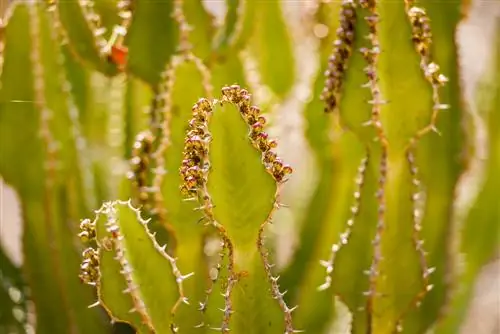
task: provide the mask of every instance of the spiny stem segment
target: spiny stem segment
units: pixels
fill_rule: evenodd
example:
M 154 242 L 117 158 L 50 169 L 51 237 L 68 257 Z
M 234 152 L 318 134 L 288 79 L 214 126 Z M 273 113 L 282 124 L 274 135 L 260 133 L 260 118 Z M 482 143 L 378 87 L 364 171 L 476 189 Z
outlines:
M 334 269 L 334 264 L 337 254 L 343 246 L 348 244 L 354 224 L 360 212 L 361 206 L 361 195 L 365 181 L 365 177 L 369 160 L 369 156 L 367 151 L 367 156 L 363 158 L 358 168 L 358 172 L 355 180 L 356 186 L 353 197 L 354 197 L 354 203 L 351 208 L 351 214 L 347 222 L 347 226 L 344 231 L 340 235 L 340 240 L 332 245 L 329 260 L 321 260 L 320 263 L 326 270 L 326 275 L 325 282 L 317 289 L 321 291 L 328 289 L 331 286 Z
M 71 121 L 73 138 L 77 152 L 79 153 L 77 157 L 80 170 L 85 191 L 84 198 L 87 207 L 94 204 L 93 192 L 93 186 L 94 182 L 92 173 L 90 172 L 91 168 L 89 159 L 85 156 L 87 151 L 87 142 L 85 136 L 82 135 L 82 131 L 80 125 L 78 109 L 72 96 L 72 85 L 66 75 L 65 71 L 61 70 L 59 73 L 59 80 L 62 84 L 62 88 L 66 94 L 66 100 L 69 117 Z M 68 42 L 64 32 L 64 29 L 61 27 L 59 14 L 54 3 L 47 5 L 47 11 L 52 21 L 51 32 L 51 36 L 53 40 L 59 43 L 61 49 L 66 48 Z M 64 70 L 66 59 L 64 52 L 61 52 L 61 56 L 58 58 L 60 68 Z
M 412 180 L 413 190 L 412 195 L 413 211 L 412 215 L 413 227 L 413 233 L 412 237 L 416 252 L 418 253 L 420 268 L 422 273 L 423 287 L 422 291 L 416 295 L 412 302 L 412 306 L 419 307 L 428 292 L 430 292 L 433 286 L 430 282 L 430 275 L 434 272 L 435 268 L 429 266 L 426 257 L 426 253 L 423 247 L 424 241 L 420 238 L 421 224 L 421 220 L 423 212 L 420 207 L 421 198 L 423 194 L 420 187 L 420 182 L 418 178 L 418 172 L 415 155 L 416 148 L 419 141 L 423 136 L 431 131 L 440 134 L 436 126 L 439 111 L 448 109 L 449 105 L 441 103 L 440 99 L 439 90 L 448 82 L 448 78 L 441 73 L 439 66 L 432 60 L 432 34 L 429 17 L 424 9 L 414 5 L 415 1 L 411 0 L 405 0 L 405 10 L 412 29 L 412 40 L 416 51 L 420 56 L 420 66 L 425 78 L 432 87 L 432 98 L 433 104 L 431 118 L 429 124 L 418 131 L 410 140 L 405 152 L 409 170 Z M 398 321 L 395 329 L 401 332 L 403 316 L 409 311 L 409 308 L 403 312 Z
M 271 150 L 277 146 L 276 141 L 269 139 L 267 134 L 263 130 L 266 121 L 258 107 L 250 105 L 251 95 L 245 90 L 236 85 L 222 88 L 222 99 L 210 101 L 206 99 L 200 99 L 193 107 L 193 117 L 190 122 L 185 142 L 184 157 L 180 171 L 182 179 L 181 192 L 189 199 L 197 199 L 201 204 L 200 210 L 202 210 L 205 216 L 204 220 L 210 225 L 216 228 L 222 241 L 221 262 L 224 256 L 223 252 L 228 251 L 228 277 L 223 296 L 225 305 L 222 310 L 224 314 L 221 326 L 214 329 L 224 333 L 229 332 L 229 325 L 233 310 L 231 295 L 235 285 L 246 273 L 235 271 L 234 247 L 224 226 L 217 222 L 212 209 L 213 203 L 207 189 L 207 178 L 210 167 L 209 156 L 209 145 L 212 138 L 208 129 L 208 125 L 213 112 L 213 108 L 216 103 L 224 104 L 229 103 L 236 105 L 250 129 L 249 136 L 252 145 L 261 152 L 261 159 L 268 173 L 270 173 L 278 184 L 284 183 L 287 177 L 292 171 L 291 167 L 283 163 L 281 159 Z M 271 223 L 272 214 L 279 206 L 279 188 L 275 195 L 275 203 L 274 208 L 264 223 L 260 226 L 257 242 L 266 273 L 271 286 L 272 295 L 278 302 L 284 314 L 286 333 L 293 333 L 291 314 L 294 308 L 289 308 L 284 301 L 283 297 L 284 293 L 279 292 L 278 278 L 273 276 L 271 272 L 272 266 L 269 261 L 267 251 L 264 247 L 263 234 L 265 226 Z M 202 311 L 206 309 L 207 299 L 199 305 Z M 207 293 L 213 291 L 211 286 Z M 220 263 L 217 268 L 218 273 L 220 269 Z M 217 277 L 212 280 L 213 285 Z
M 209 120 L 213 111 L 213 106 L 215 102 L 202 98 L 192 107 L 193 117 L 189 122 L 188 130 L 186 136 L 182 164 L 180 170 L 181 177 L 183 182 L 180 188 L 182 194 L 188 199 L 197 199 L 201 205 L 199 209 L 203 211 L 206 222 L 217 230 L 222 242 L 222 252 L 227 249 L 229 262 L 228 265 L 228 280 L 226 290 L 223 294 L 225 303 L 223 321 L 219 331 L 224 333 L 229 331 L 229 323 L 232 312 L 231 293 L 234 286 L 238 279 L 238 275 L 235 270 L 234 265 L 234 247 L 224 227 L 216 221 L 212 208 L 213 206 L 212 201 L 207 189 L 207 179 L 210 166 L 209 157 L 209 146 L 211 139 L 211 135 L 208 128 Z
M 179 297 L 171 309 L 172 318 L 181 303 L 189 304 L 184 292 L 183 281 L 194 274 L 183 275 L 177 267 L 176 259 L 167 254 L 165 247 L 158 244 L 153 234 L 149 232 L 147 225 L 148 221 L 142 218 L 140 210 L 133 207 L 130 201 L 117 201 L 107 202 L 97 211 L 94 220 L 86 219 L 81 222 L 79 235 L 84 242 L 97 244 L 97 250 L 88 247 L 82 254 L 83 260 L 80 270 L 80 277 L 83 282 L 96 287 L 98 291 L 99 300 L 95 305 L 106 304 L 105 298 L 100 291 L 101 281 L 105 279 L 101 273 L 100 262 L 100 256 L 102 252 L 114 252 L 115 258 L 119 263 L 121 268 L 120 273 L 125 280 L 127 288 L 123 293 L 128 294 L 133 302 L 133 308 L 129 312 L 137 312 L 145 325 L 153 332 L 156 330 L 154 326 L 156 320 L 152 318 L 152 306 L 145 303 L 145 296 L 137 282 L 137 278 L 128 254 L 132 251 L 127 248 L 125 244 L 130 236 L 126 236 L 123 231 L 118 216 L 118 211 L 120 206 L 132 211 L 137 223 L 142 226 L 147 237 L 155 252 L 170 263 L 172 273 L 175 278 Z M 106 236 L 98 236 L 97 224 L 101 216 L 106 216 L 105 228 Z M 172 332 L 177 332 L 177 326 L 173 322 L 170 327 Z
M 296 332 L 293 328 L 292 313 L 297 307 L 288 307 L 283 297 L 285 293 L 280 292 L 278 281 L 279 276 L 273 276 L 272 269 L 273 265 L 269 262 L 269 253 L 264 244 L 264 234 L 266 226 L 272 223 L 272 219 L 274 212 L 280 207 L 279 203 L 282 184 L 287 181 L 286 177 L 293 172 L 291 166 L 284 164 L 277 154 L 271 150 L 277 146 L 276 140 L 269 140 L 267 133 L 263 132 L 263 128 L 265 124 L 265 118 L 260 115 L 260 109 L 250 105 L 251 95 L 245 90 L 236 85 L 222 88 L 223 97 L 221 103 L 228 102 L 235 104 L 238 108 L 243 118 L 249 126 L 250 132 L 249 136 L 253 146 L 261 152 L 261 158 L 266 169 L 273 177 L 278 184 L 274 199 L 274 205 L 266 220 L 261 225 L 259 229 L 257 244 L 258 248 L 268 280 L 271 286 L 271 293 L 273 298 L 277 300 L 284 315 L 285 333 L 292 333 Z
M 325 73 L 325 86 L 320 98 L 325 102 L 325 112 L 332 112 L 337 110 L 341 95 L 343 79 L 348 66 L 348 62 L 351 55 L 355 35 L 356 13 L 356 6 L 353 0 L 343 0 L 340 13 L 340 26 L 336 32 L 337 39 L 333 42 L 333 50 L 328 62 L 328 68 Z
M 41 9 L 38 3 L 28 3 L 29 23 L 29 29 L 31 41 L 31 52 L 30 57 L 32 65 L 33 77 L 33 86 L 35 101 L 35 106 L 40 115 L 39 122 L 39 130 L 45 157 L 43 168 L 45 172 L 43 183 L 44 215 L 43 219 L 47 233 L 47 244 L 52 246 L 50 248 L 54 263 L 53 267 L 57 288 L 60 289 L 63 306 L 68 308 L 70 321 L 74 321 L 74 314 L 69 307 L 70 303 L 67 294 L 67 284 L 64 279 L 63 266 L 61 262 L 61 249 L 54 240 L 57 240 L 57 233 L 54 227 L 54 207 L 53 203 L 58 185 L 57 173 L 59 166 L 59 143 L 55 137 L 51 125 L 54 116 L 53 111 L 48 104 L 46 97 L 46 74 L 44 69 L 42 23 L 40 15 Z
M 435 271 L 435 267 L 429 267 L 426 256 L 426 252 L 423 247 L 424 243 L 420 235 L 422 227 L 421 223 L 423 212 L 421 205 L 424 199 L 421 198 L 423 194 L 418 176 L 418 170 L 414 151 L 414 147 L 410 147 L 406 152 L 406 161 L 407 159 L 413 189 L 411 193 L 411 201 L 413 205 L 412 216 L 413 227 L 412 240 L 415 248 L 418 254 L 419 261 L 422 277 L 423 285 L 423 289 L 416 295 L 411 304 L 407 309 L 403 311 L 398 320 L 396 326 L 396 331 L 400 332 L 403 328 L 402 324 L 404 316 L 408 313 L 412 306 L 419 307 L 427 294 L 432 290 L 433 286 L 430 282 L 430 275 Z
M 377 136 L 377 140 L 380 144 L 381 150 L 378 185 L 376 195 L 378 206 L 378 213 L 375 236 L 372 242 L 374 249 L 373 259 L 370 268 L 367 273 L 369 277 L 369 290 L 365 293 L 368 297 L 367 304 L 367 310 L 369 315 L 373 314 L 373 304 L 376 291 L 377 278 L 379 275 L 379 265 L 382 258 L 382 248 L 381 241 L 383 232 L 385 228 L 385 212 L 386 208 L 385 199 L 385 186 L 387 178 L 388 150 L 388 141 L 380 118 L 381 106 L 386 103 L 383 99 L 378 82 L 378 57 L 381 51 L 378 36 L 378 30 L 379 16 L 377 12 L 377 0 L 359 0 L 359 3 L 362 8 L 368 11 L 368 15 L 364 18 L 368 27 L 369 33 L 366 37 L 370 44 L 370 47 L 364 47 L 359 50 L 362 54 L 367 64 L 364 71 L 368 79 L 368 83 L 363 85 L 371 90 L 372 99 L 368 102 L 372 105 L 371 118 L 366 124 L 374 126 Z
M 78 0 L 86 21 L 93 34 L 95 46 L 102 58 L 111 61 L 117 65 L 120 70 L 123 70 L 126 63 L 126 59 L 128 51 L 124 44 L 124 39 L 127 34 L 128 28 L 132 20 L 133 5 L 131 0 L 121 0 L 117 2 L 118 14 L 121 19 L 120 24 L 116 25 L 113 29 L 110 39 L 106 40 L 104 36 L 106 33 L 106 28 L 102 26 L 102 20 L 99 14 L 95 11 L 94 7 L 95 5 L 93 0 Z
M 174 10 L 173 17 L 177 21 L 180 31 L 180 41 L 179 54 L 174 56 L 161 74 L 161 80 L 158 88 L 158 92 L 154 98 L 155 106 L 151 112 L 151 130 L 155 135 L 155 149 L 151 156 L 154 164 L 152 185 L 152 189 L 154 194 L 152 213 L 158 217 L 162 225 L 166 225 L 167 214 L 161 189 L 166 171 L 165 168 L 165 154 L 171 143 L 170 134 L 173 98 L 172 94 L 175 82 L 175 73 L 179 66 L 185 63 L 193 63 L 196 67 L 202 77 L 202 83 L 206 96 L 212 97 L 211 75 L 208 69 L 199 58 L 192 53 L 192 49 L 189 39 L 190 28 L 184 14 L 182 6 L 183 0 L 176 0 L 174 3 Z
M 105 203 L 98 212 L 107 216 L 106 227 L 108 233 L 110 234 L 111 238 L 106 241 L 109 242 L 116 254 L 115 258 L 119 263 L 121 267 L 121 272 L 126 282 L 128 288 L 127 292 L 130 296 L 133 302 L 133 307 L 132 312 L 137 312 L 141 318 L 143 323 L 152 331 L 154 331 L 153 325 L 138 287 L 134 281 L 133 274 L 133 270 L 126 257 L 125 252 L 124 245 L 122 241 L 124 237 L 121 232 L 117 220 L 117 210 L 113 203 Z M 85 250 L 84 252 L 84 264 L 85 262 Z
M 167 172 L 165 168 L 165 154 L 171 143 L 170 133 L 173 99 L 173 91 L 176 79 L 175 74 L 180 65 L 190 62 L 194 64 L 201 75 L 206 96 L 212 97 L 211 75 L 203 62 L 192 53 L 189 41 L 189 32 L 190 28 L 184 16 L 181 0 L 176 0 L 174 4 L 174 11 L 173 16 L 180 28 L 180 46 L 179 53 L 173 56 L 163 72 L 150 108 L 150 128 L 139 134 L 134 148 L 147 148 L 147 152 L 135 152 L 131 162 L 132 170 L 129 174 L 129 178 L 134 181 L 133 186 L 137 190 L 139 203 L 145 206 L 148 212 L 160 222 L 170 233 L 171 237 L 175 236 L 174 228 L 167 222 L 167 214 L 162 191 L 164 176 Z M 148 141 L 143 144 L 144 138 Z

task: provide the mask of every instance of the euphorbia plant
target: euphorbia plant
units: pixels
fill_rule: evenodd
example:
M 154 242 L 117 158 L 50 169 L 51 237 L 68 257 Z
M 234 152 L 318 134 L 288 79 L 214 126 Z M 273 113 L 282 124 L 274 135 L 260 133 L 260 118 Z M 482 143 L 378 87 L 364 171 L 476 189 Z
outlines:
M 493 148 L 489 157 L 487 182 L 465 220 L 465 233 L 450 233 L 456 227 L 454 204 L 460 176 L 466 171 L 468 140 L 462 125 L 468 123 L 461 100 L 455 33 L 463 11 L 461 2 L 396 2 L 353 0 L 315 4 L 303 13 L 303 29 L 328 31 L 318 38 L 319 69 L 303 116 L 306 126 L 304 134 L 315 162 L 314 175 L 301 184 L 286 182 L 300 175 L 301 168 L 292 169 L 284 157 L 301 156 L 284 141 L 272 138 L 269 124 L 276 125 L 275 110 L 293 96 L 300 72 L 296 70 L 290 24 L 285 21 L 280 2 L 226 1 L 224 21 L 217 24 L 201 0 L 155 1 L 57 1 L 12 3 L 3 22 L 2 87 L 0 93 L 0 174 L 19 193 L 24 224 L 22 273 L 2 257 L 0 281 L 9 293 L 1 294 L 0 329 L 20 333 L 35 325 L 37 333 L 105 333 L 125 322 L 138 333 L 204 333 L 209 331 L 244 333 L 382 333 L 457 333 L 476 273 L 499 244 L 492 236 L 499 226 L 495 202 L 497 160 Z M 298 242 L 288 263 L 277 266 L 279 226 L 290 226 L 292 216 Z M 469 264 L 464 274 L 453 279 L 469 288 L 460 292 L 446 279 L 456 258 L 448 245 L 457 238 Z M 496 147 L 495 101 L 485 108 L 491 147 Z M 270 97 L 265 100 L 249 93 L 263 88 Z M 246 68 L 255 63 L 257 76 Z M 311 196 L 296 196 L 311 188 Z

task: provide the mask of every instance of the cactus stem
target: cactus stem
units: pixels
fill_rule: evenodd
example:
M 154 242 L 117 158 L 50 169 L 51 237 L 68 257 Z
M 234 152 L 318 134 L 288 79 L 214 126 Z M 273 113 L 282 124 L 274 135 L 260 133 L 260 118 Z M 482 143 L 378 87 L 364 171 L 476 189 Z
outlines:
M 205 94 L 208 98 L 212 98 L 213 89 L 211 83 L 211 75 L 208 69 L 199 58 L 192 53 L 192 47 L 189 41 L 189 33 L 191 29 L 185 17 L 182 6 L 183 0 L 175 0 L 173 17 L 179 25 L 180 41 L 179 55 L 174 55 L 166 68 L 162 73 L 159 87 L 159 91 L 155 99 L 161 102 L 156 119 L 161 120 L 161 122 L 155 126 L 160 130 L 157 148 L 153 155 L 155 163 L 155 171 L 152 185 L 160 190 L 155 193 L 154 206 L 161 221 L 166 214 L 163 196 L 161 189 L 164 177 L 164 173 L 156 172 L 162 170 L 165 163 L 165 153 L 170 145 L 170 130 L 172 99 L 172 94 L 175 81 L 175 72 L 179 65 L 186 62 L 191 62 L 195 65 L 202 77 Z M 153 119 L 152 128 L 156 125 Z
M 172 257 L 166 252 L 164 247 L 160 246 L 157 242 L 153 234 L 148 229 L 146 224 L 143 224 L 144 220 L 141 215 L 141 211 L 139 209 L 132 206 L 131 199 L 125 202 L 119 201 L 116 202 L 120 204 L 125 205 L 129 208 L 135 212 L 138 221 L 141 222 L 144 227 L 148 233 L 147 233 L 150 239 L 154 245 L 156 250 L 165 258 L 169 261 L 172 269 L 172 272 L 176 278 L 176 280 L 178 287 L 179 298 L 173 307 L 171 312 L 174 316 L 177 309 L 181 303 L 187 303 L 187 298 L 185 295 L 183 287 L 183 281 L 188 278 L 194 275 L 194 273 L 191 273 L 183 275 L 180 271 L 177 266 L 176 259 Z
M 66 95 L 66 103 L 69 117 L 71 121 L 73 138 L 75 145 L 77 154 L 78 164 L 80 168 L 83 184 L 85 190 L 84 195 L 84 200 L 87 207 L 91 207 L 96 204 L 93 196 L 94 190 L 93 188 L 94 182 L 93 174 L 91 173 L 90 160 L 86 158 L 87 146 L 87 141 L 81 130 L 77 107 L 72 97 L 72 86 L 70 82 L 67 78 L 64 70 L 60 70 L 59 73 L 59 82 L 61 82 L 63 86 L 63 91 Z M 51 18 L 50 30 L 52 39 L 58 42 L 61 48 L 67 46 L 67 39 L 60 22 L 59 14 L 55 7 L 55 1 L 47 10 Z M 57 58 L 60 68 L 64 69 L 65 67 L 66 58 L 63 52 L 61 52 L 60 57 Z
M 429 267 L 426 256 L 427 254 L 423 247 L 425 241 L 421 239 L 420 232 L 422 228 L 421 221 L 423 209 L 421 207 L 421 195 L 420 182 L 418 179 L 418 170 L 413 146 L 406 151 L 406 159 L 408 163 L 409 172 L 412 178 L 412 184 L 414 189 L 411 198 L 413 205 L 412 217 L 413 225 L 412 241 L 419 258 L 419 263 L 421 271 L 422 282 L 423 286 L 421 291 L 415 296 L 410 305 L 399 317 L 398 324 L 402 323 L 404 316 L 408 313 L 412 306 L 419 307 L 425 297 L 431 290 L 433 286 L 430 282 L 430 275 L 435 271 L 435 267 Z
M 183 0 L 174 0 L 174 10 L 173 17 L 177 22 L 179 26 L 180 37 L 179 40 L 179 45 L 178 50 L 183 54 L 191 54 L 192 46 L 189 39 L 189 34 L 192 29 L 188 23 L 185 17 L 182 6 L 183 4 Z
M 117 216 L 117 206 L 120 205 L 132 210 L 136 216 L 137 222 L 142 225 L 155 248 L 163 257 L 169 261 L 177 284 L 179 297 L 171 310 L 172 316 L 175 316 L 176 311 L 181 303 L 188 304 L 188 300 L 184 293 L 183 282 L 195 273 L 183 274 L 179 271 L 176 263 L 176 259 L 167 254 L 163 245 L 163 247 L 158 244 L 153 234 L 148 229 L 146 224 L 147 220 L 143 219 L 140 210 L 132 206 L 131 199 L 127 201 L 119 201 L 105 202 L 100 209 L 96 210 L 94 220 L 91 224 L 87 219 L 81 223 L 86 227 L 90 225 L 94 228 L 101 214 L 107 216 L 106 228 L 111 238 L 105 237 L 98 241 L 98 246 L 110 251 L 115 251 L 115 258 L 120 264 L 121 268 L 120 273 L 125 279 L 127 286 L 123 293 L 131 296 L 134 305 L 130 312 L 137 312 L 141 317 L 143 323 L 152 331 L 154 331 L 153 323 L 147 311 L 147 308 L 141 296 L 140 288 L 134 280 L 134 272 L 132 267 L 128 262 L 124 246 L 122 243 L 125 237 L 121 234 Z M 85 277 L 91 277 L 86 280 L 96 285 L 99 294 L 100 275 L 99 270 L 98 256 L 94 256 L 89 259 L 96 259 L 90 268 L 94 268 Z M 93 254 L 91 250 L 87 249 L 84 253 L 84 258 L 88 258 Z M 172 331 L 177 327 L 172 323 Z
M 31 49 L 30 58 L 32 65 L 34 98 L 35 96 L 34 106 L 39 111 L 40 119 L 39 118 L 40 135 L 45 155 L 44 169 L 46 174 L 44 178 L 44 216 L 43 220 L 47 231 L 48 244 L 52 245 L 51 250 L 53 261 L 54 276 L 57 281 L 57 285 L 60 290 L 63 305 L 69 312 L 70 326 L 69 331 L 75 330 L 75 315 L 68 306 L 69 302 L 67 294 L 67 288 L 63 273 L 63 266 L 61 263 L 61 250 L 57 245 L 53 223 L 54 216 L 51 202 L 55 195 L 56 178 L 58 165 L 57 157 L 59 145 L 53 135 L 50 123 L 53 117 L 53 113 L 47 104 L 45 96 L 45 73 L 43 65 L 42 52 L 42 43 L 41 26 L 39 4 L 35 2 L 28 2 L 29 25 L 29 29 L 31 41 Z
M 260 115 L 260 108 L 250 105 L 251 95 L 245 90 L 236 85 L 223 87 L 222 92 L 223 96 L 220 103 L 232 103 L 238 107 L 240 114 L 247 124 L 249 128 L 249 138 L 253 146 L 261 152 L 261 156 L 262 162 L 269 174 L 275 179 L 277 187 L 274 198 L 274 204 L 265 221 L 261 224 L 258 234 L 257 244 L 266 275 L 271 286 L 271 294 L 273 298 L 277 300 L 280 307 L 284 315 L 285 332 L 290 333 L 294 331 L 293 326 L 293 322 L 291 314 L 295 308 L 289 308 L 283 298 L 284 293 L 280 293 L 278 281 L 280 276 L 273 276 L 271 269 L 273 267 L 269 260 L 269 253 L 264 244 L 264 235 L 265 229 L 271 222 L 275 211 L 279 208 L 281 189 L 288 175 L 292 173 L 292 168 L 288 165 L 284 164 L 272 149 L 276 147 L 276 141 L 268 139 L 268 135 L 263 131 L 263 127 L 266 122 L 265 118 Z
M 120 264 L 122 268 L 120 272 L 123 276 L 126 282 L 128 288 L 123 292 L 129 294 L 133 302 L 133 308 L 128 312 L 133 313 L 137 312 L 140 316 L 144 325 L 146 325 L 151 331 L 155 331 L 150 317 L 141 296 L 133 277 L 133 270 L 129 264 L 125 254 L 124 246 L 122 242 L 123 237 L 121 235 L 118 223 L 116 204 L 119 202 L 106 202 L 97 212 L 96 219 L 99 214 L 104 214 L 107 218 L 106 227 L 112 238 L 110 240 L 112 244 L 112 248 L 115 252 L 115 258 Z
M 361 204 L 361 194 L 363 189 L 365 177 L 369 160 L 368 150 L 366 157 L 361 160 L 356 178 L 356 185 L 353 197 L 354 197 L 354 203 L 351 209 L 351 214 L 346 224 L 347 226 L 344 231 L 340 235 L 340 240 L 332 245 L 329 260 L 320 260 L 320 264 L 326 269 L 326 275 L 325 282 L 317 288 L 320 292 L 327 289 L 331 286 L 333 278 L 334 264 L 338 251 L 347 244 L 351 235 L 354 224 L 358 215 L 359 215 Z
M 356 3 L 352 0 L 342 0 L 340 15 L 340 26 L 337 30 L 336 35 L 337 39 L 333 43 L 333 50 L 328 62 L 328 68 L 325 74 L 325 86 L 321 95 L 321 99 L 325 102 L 325 112 L 332 112 L 337 110 L 339 102 L 342 88 L 343 78 L 348 67 L 349 59 L 352 53 L 352 49 L 354 42 L 355 34 L 356 12 Z
M 210 97 L 212 93 L 211 78 L 209 71 L 201 61 L 190 52 L 185 55 L 178 55 L 174 56 L 161 75 L 161 79 L 158 93 L 155 97 L 155 100 L 159 106 L 152 111 L 153 118 L 151 128 L 159 128 L 159 135 L 154 138 L 157 143 L 156 149 L 151 155 L 155 168 L 152 184 L 153 188 L 158 190 L 154 192 L 154 209 L 156 214 L 161 222 L 166 223 L 166 212 L 163 195 L 161 191 L 164 178 L 165 153 L 170 145 L 170 131 L 172 99 L 172 94 L 175 81 L 175 71 L 182 63 L 189 62 L 193 62 L 202 76 L 203 84 L 206 94 Z
M 211 198 L 207 188 L 207 177 L 210 165 L 208 155 L 209 143 L 211 136 L 208 128 L 208 124 L 215 102 L 202 98 L 193 107 L 193 118 L 189 123 L 189 127 L 185 142 L 184 157 L 180 172 L 183 182 L 181 186 L 181 192 L 185 195 L 191 197 L 196 196 L 201 204 L 200 210 L 203 211 L 206 221 L 217 230 L 222 241 L 222 252 L 227 249 L 229 262 L 227 267 L 229 274 L 226 290 L 224 294 L 224 298 L 225 310 L 220 331 L 224 333 L 229 331 L 229 324 L 232 312 L 231 294 L 234 286 L 238 280 L 238 276 L 235 270 L 234 247 L 224 227 L 216 221 L 212 208 L 213 206 Z M 212 286 L 208 290 L 212 292 Z
M 377 279 L 379 272 L 378 268 L 379 264 L 382 260 L 382 248 L 381 241 L 383 232 L 385 228 L 385 186 L 387 177 L 388 151 L 388 140 L 385 134 L 382 123 L 380 119 L 381 106 L 387 103 L 383 98 L 379 87 L 378 68 L 378 57 L 382 50 L 381 49 L 378 37 L 378 25 L 380 18 L 377 9 L 377 0 L 359 0 L 359 3 L 362 8 L 368 11 L 368 15 L 364 17 L 369 29 L 369 34 L 365 37 L 370 43 L 370 47 L 364 47 L 359 50 L 363 56 L 367 64 L 364 71 L 368 79 L 368 84 L 366 85 L 370 90 L 372 98 L 368 103 L 372 105 L 371 118 L 371 124 L 375 129 L 377 135 L 376 140 L 380 143 L 381 149 L 378 185 L 376 193 L 376 197 L 378 202 L 378 213 L 375 236 L 372 242 L 374 252 L 371 265 L 368 272 L 369 278 L 369 289 L 367 292 L 367 309 L 370 318 L 373 312 L 373 301 L 376 296 L 376 289 Z M 371 326 L 371 319 L 368 324 Z

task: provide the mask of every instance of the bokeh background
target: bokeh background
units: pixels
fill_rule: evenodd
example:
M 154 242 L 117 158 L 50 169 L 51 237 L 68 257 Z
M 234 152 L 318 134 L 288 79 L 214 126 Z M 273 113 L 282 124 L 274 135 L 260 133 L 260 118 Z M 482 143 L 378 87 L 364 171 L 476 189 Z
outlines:
M 281 153 L 286 161 L 291 163 L 296 172 L 287 186 L 285 202 L 295 208 L 300 209 L 301 201 L 297 191 L 299 184 L 301 196 L 307 196 L 307 189 L 303 188 L 303 178 L 310 178 L 313 163 L 303 136 L 303 126 L 300 114 L 302 107 L 310 98 L 309 83 L 317 68 L 314 59 L 314 41 L 300 29 L 303 14 L 311 4 L 310 0 L 283 0 L 288 22 L 293 32 L 299 78 L 294 89 L 295 93 L 282 104 L 277 112 L 272 133 L 279 140 Z M 461 23 L 457 36 L 460 53 L 461 70 L 467 112 L 477 121 L 479 130 L 476 135 L 476 147 L 470 169 L 460 182 L 459 203 L 466 203 L 475 195 L 482 176 L 481 164 L 484 159 L 485 149 L 481 122 L 477 116 L 475 94 L 478 82 L 487 69 L 494 40 L 495 20 L 500 19 L 500 0 L 473 0 L 468 18 Z M 483 269 L 476 282 L 474 296 L 460 334 L 500 334 L 500 251 Z M 17 265 L 23 262 L 21 248 L 22 225 L 15 191 L 5 184 L 0 177 L 0 241 L 6 248 L 8 254 Z M 285 263 L 294 246 L 293 233 L 294 223 L 286 218 L 287 226 L 280 226 L 280 262 Z M 223 0 L 206 0 L 206 7 L 221 18 L 225 9 Z M 0 12 L 2 16 L 7 4 L 10 0 L 0 0 Z M 265 96 L 266 92 L 254 92 Z M 286 117 L 280 117 L 286 113 Z

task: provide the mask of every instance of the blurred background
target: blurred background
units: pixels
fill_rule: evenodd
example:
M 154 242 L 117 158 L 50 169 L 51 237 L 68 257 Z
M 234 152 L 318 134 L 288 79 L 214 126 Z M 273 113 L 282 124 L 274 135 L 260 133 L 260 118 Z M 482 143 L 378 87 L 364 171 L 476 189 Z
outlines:
M 296 172 L 289 183 L 285 200 L 288 205 L 296 207 L 301 205 L 300 197 L 294 191 L 299 184 L 303 184 L 302 178 L 310 176 L 313 163 L 302 135 L 303 129 L 301 114 L 302 106 L 308 101 L 310 93 L 308 86 L 312 76 L 317 70 L 314 55 L 314 41 L 300 28 L 303 16 L 312 2 L 304 0 L 284 0 L 287 22 L 293 31 L 299 78 L 294 89 L 295 93 L 282 104 L 276 113 L 272 135 L 279 139 L 281 153 L 285 160 L 291 164 Z M 461 23 L 457 35 L 462 69 L 461 73 L 467 110 L 473 118 L 481 122 L 477 116 L 475 93 L 479 79 L 487 69 L 494 39 L 494 22 L 500 18 L 500 0 L 473 0 L 468 18 Z M 484 268 L 476 283 L 475 296 L 470 306 L 467 318 L 462 329 L 462 333 L 491 334 L 500 334 L 500 251 Z M 22 225 L 15 191 L 5 184 L 0 177 L 0 241 L 6 248 L 8 254 L 17 265 L 23 262 L 21 250 Z M 481 164 L 484 157 L 485 146 L 482 142 L 484 135 L 480 130 L 482 125 L 478 123 L 476 147 L 470 169 L 460 182 L 459 203 L 465 203 L 476 195 L 476 186 L 481 178 Z M 294 224 L 283 226 L 280 233 L 282 240 L 281 244 L 280 261 L 285 262 L 293 247 L 292 231 Z M 206 7 L 221 19 L 225 9 L 224 0 L 207 0 Z M 0 10 L 2 15 L 9 0 L 0 0 Z M 264 99 L 267 92 L 262 91 L 254 93 Z M 302 196 L 307 196 L 307 189 L 301 189 Z M 286 117 L 279 116 L 286 112 Z

